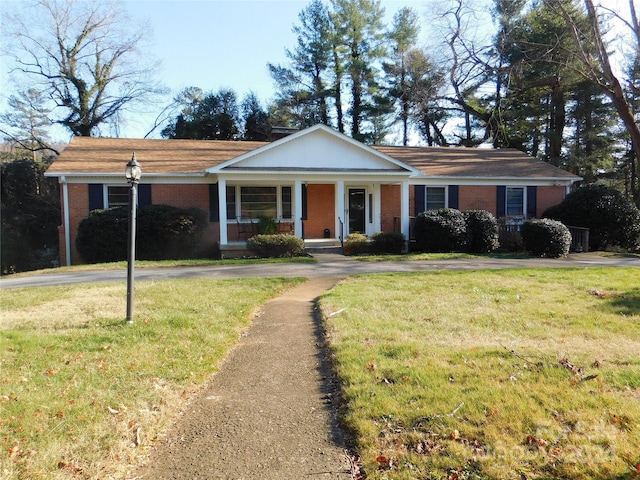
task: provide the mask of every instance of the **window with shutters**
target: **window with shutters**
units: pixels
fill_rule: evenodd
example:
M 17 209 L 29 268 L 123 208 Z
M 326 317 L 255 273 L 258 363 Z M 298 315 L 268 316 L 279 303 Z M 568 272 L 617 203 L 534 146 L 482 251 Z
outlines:
M 106 196 L 107 200 L 105 208 L 109 208 L 121 206 L 128 206 L 129 200 L 129 186 L 107 186 L 107 194 Z
M 445 198 L 445 187 L 425 187 L 425 210 L 436 210 L 441 209 L 446 207 Z
M 505 204 L 506 208 L 506 215 L 511 217 L 515 217 L 524 216 L 525 208 L 524 200 L 525 198 L 525 194 L 524 187 L 506 187 L 506 200 Z

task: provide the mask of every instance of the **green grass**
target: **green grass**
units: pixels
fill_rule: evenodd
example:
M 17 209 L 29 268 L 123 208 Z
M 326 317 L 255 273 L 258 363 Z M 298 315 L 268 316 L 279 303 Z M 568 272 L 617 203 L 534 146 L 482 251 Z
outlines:
M 241 265 L 281 263 L 316 263 L 316 260 L 311 257 L 292 257 L 290 258 L 231 258 L 218 260 L 206 259 L 159 260 L 158 261 L 144 260 L 137 260 L 135 263 L 135 269 L 158 268 L 191 267 L 199 267 L 227 265 Z M 64 267 L 50 268 L 33 271 L 22 272 L 10 275 L 8 278 L 18 276 L 29 276 L 43 274 L 49 274 L 68 273 L 88 271 L 119 270 L 127 269 L 127 261 L 120 261 L 118 262 L 76 265 L 68 267 Z
M 352 432 L 367 479 L 546 479 L 637 478 L 640 473 L 640 268 L 551 269 L 368 275 L 345 281 L 323 297 L 321 303 L 336 371 L 343 385 L 344 425 Z
M 165 431 L 185 401 L 204 384 L 250 323 L 255 309 L 300 279 L 272 279 L 206 280 L 187 280 L 137 283 L 135 325 L 124 325 L 126 288 L 123 284 L 103 284 L 10 290 L 2 292 L 2 317 L 0 328 L 0 479 L 123 478 L 129 465 L 142 461 L 149 444 Z

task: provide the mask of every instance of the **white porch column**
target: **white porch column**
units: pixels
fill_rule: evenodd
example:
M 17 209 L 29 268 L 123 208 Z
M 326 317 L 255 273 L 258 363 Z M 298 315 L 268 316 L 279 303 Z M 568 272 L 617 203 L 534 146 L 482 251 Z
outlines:
M 302 218 L 303 209 L 302 194 L 302 180 L 295 180 L 294 187 L 294 195 L 293 195 L 295 204 L 293 209 L 294 221 L 294 233 L 296 237 L 302 238 L 303 231 Z
M 409 239 L 409 229 L 410 225 L 409 210 L 409 181 L 403 181 L 401 187 L 401 232 L 405 237 L 408 243 Z
M 66 266 L 72 266 L 71 253 L 70 222 L 69 203 L 68 186 L 67 181 L 65 176 L 61 176 L 59 182 L 62 186 L 63 208 L 63 222 L 65 247 Z
M 222 179 L 218 179 L 218 193 L 219 215 L 220 243 L 220 245 L 227 245 L 228 241 L 227 214 L 226 191 L 226 181 Z
M 336 198 L 335 200 L 336 210 L 335 233 L 336 231 L 335 237 L 339 239 L 342 238 L 344 241 L 344 230 L 340 232 L 341 225 L 339 220 L 346 224 L 348 220 L 346 217 L 345 206 L 345 185 L 343 180 L 337 182 L 336 189 Z
M 373 200 L 373 204 L 369 207 L 373 209 L 372 213 L 373 221 L 373 233 L 380 232 L 382 231 L 382 226 L 381 222 L 382 218 L 381 187 L 381 183 L 376 183 L 372 185 Z

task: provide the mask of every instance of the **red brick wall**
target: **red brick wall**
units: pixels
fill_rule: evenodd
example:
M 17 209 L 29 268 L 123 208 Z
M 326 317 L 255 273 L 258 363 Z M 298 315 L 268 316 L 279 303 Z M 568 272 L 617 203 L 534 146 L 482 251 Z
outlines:
M 546 209 L 562 202 L 565 197 L 565 186 L 539 186 L 537 190 L 536 217 L 540 217 Z
M 394 223 L 394 217 L 401 217 L 401 187 L 398 185 L 381 185 L 381 230 L 384 232 L 389 232 L 393 231 Z M 413 193 L 414 188 L 410 186 L 410 192 Z M 413 196 L 411 196 L 410 202 L 413 202 Z
M 332 238 L 336 236 L 335 227 L 335 188 L 333 184 L 311 184 L 307 186 L 307 220 L 304 221 L 304 232 L 305 238 L 311 239 L 324 237 L 324 229 L 328 227 Z
M 198 208 L 207 211 L 209 210 L 209 188 L 208 184 L 190 185 L 181 185 L 169 184 L 167 185 L 152 185 L 152 204 L 160 204 L 169 205 L 180 208 Z
M 69 216 L 69 226 L 71 234 L 71 256 L 72 264 L 78 264 L 83 263 L 79 255 L 75 246 L 79 224 L 81 220 L 87 217 L 89 212 L 89 205 L 88 184 L 68 184 Z M 64 238 L 61 238 L 60 246 L 61 254 L 61 265 L 66 265 L 65 251 L 66 247 L 64 242 Z M 64 234 L 64 226 L 59 230 Z
M 496 186 L 465 186 L 463 185 L 459 187 L 459 210 L 463 211 L 468 210 L 485 210 L 491 213 L 495 216 L 497 215 L 497 195 Z

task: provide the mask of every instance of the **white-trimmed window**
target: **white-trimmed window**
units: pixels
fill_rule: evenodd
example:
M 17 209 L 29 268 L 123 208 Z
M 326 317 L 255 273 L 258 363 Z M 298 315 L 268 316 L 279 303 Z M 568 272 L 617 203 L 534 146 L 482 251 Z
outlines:
M 227 186 L 226 199 L 227 197 L 227 216 L 229 220 L 234 219 L 239 216 L 245 218 L 256 218 L 264 216 L 272 218 L 292 219 L 293 215 L 292 194 L 292 186 L 239 186 Z
M 446 207 L 446 187 L 431 187 L 427 186 L 425 189 L 425 211 L 442 209 Z
M 510 217 L 523 217 L 525 214 L 525 187 L 506 187 L 506 199 L 505 203 L 506 215 Z
M 129 186 L 106 186 L 106 193 L 105 197 L 106 199 L 106 203 L 105 207 L 108 208 L 122 206 L 127 206 L 129 201 Z

